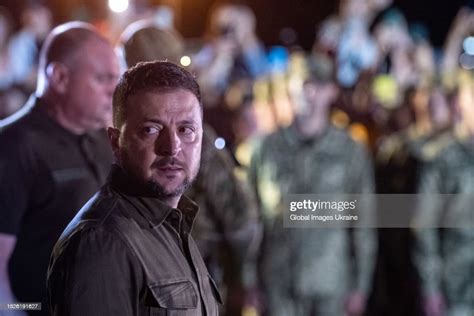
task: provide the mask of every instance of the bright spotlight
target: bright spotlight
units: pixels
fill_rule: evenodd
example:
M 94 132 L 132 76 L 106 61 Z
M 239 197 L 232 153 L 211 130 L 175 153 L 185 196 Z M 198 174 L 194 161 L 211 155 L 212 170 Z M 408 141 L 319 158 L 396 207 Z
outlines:
M 127 0 L 108 0 L 108 5 L 111 11 L 115 12 L 116 13 L 121 13 L 127 10 L 129 6 L 129 1 Z
M 474 55 L 474 36 L 469 36 L 464 39 L 463 44 L 464 51 L 469 55 Z
M 215 144 L 215 148 L 218 148 L 216 149 L 221 150 L 225 148 L 226 144 L 225 140 L 223 138 L 219 137 L 215 140 L 214 146 Z
M 189 66 L 191 63 L 191 58 L 188 56 L 182 56 L 180 59 L 180 64 L 185 67 Z

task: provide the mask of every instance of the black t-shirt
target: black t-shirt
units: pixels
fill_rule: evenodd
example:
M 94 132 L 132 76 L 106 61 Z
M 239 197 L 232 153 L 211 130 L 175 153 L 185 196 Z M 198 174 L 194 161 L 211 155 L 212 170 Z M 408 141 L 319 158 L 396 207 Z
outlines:
M 9 275 L 12 289 L 19 302 L 43 302 L 43 314 L 46 307 L 46 276 L 48 263 L 53 247 L 63 230 L 81 207 L 99 188 L 105 181 L 112 159 L 112 155 L 108 141 L 104 131 L 93 132 L 79 136 L 71 133 L 63 128 L 47 115 L 41 105 L 37 104 L 32 111 L 21 119 L 5 129 L 0 135 L 0 232 L 17 236 L 17 242 L 9 263 Z M 37 311 L 34 315 L 40 315 Z

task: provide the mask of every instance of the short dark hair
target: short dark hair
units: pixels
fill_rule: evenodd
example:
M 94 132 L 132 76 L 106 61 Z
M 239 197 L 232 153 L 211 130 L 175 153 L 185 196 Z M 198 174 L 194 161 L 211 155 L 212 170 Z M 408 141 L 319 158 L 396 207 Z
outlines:
M 113 122 L 115 127 L 120 127 L 123 122 L 125 109 L 128 97 L 139 92 L 150 91 L 160 92 L 164 93 L 180 89 L 184 89 L 189 91 L 195 95 L 202 110 L 201 96 L 199 86 L 194 76 L 183 68 L 173 63 L 165 61 L 152 61 L 150 62 L 140 62 L 125 72 L 121 77 L 114 91 L 113 98 Z

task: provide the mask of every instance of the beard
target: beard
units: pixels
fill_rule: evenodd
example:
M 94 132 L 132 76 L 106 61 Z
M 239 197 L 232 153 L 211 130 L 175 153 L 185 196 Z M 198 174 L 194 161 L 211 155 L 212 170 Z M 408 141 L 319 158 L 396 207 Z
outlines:
M 191 170 L 190 175 L 186 175 L 182 181 L 172 190 L 168 190 L 155 179 L 147 179 L 142 176 L 141 170 L 126 153 L 122 153 L 119 163 L 122 168 L 131 179 L 131 181 L 138 191 L 147 196 L 155 197 L 163 201 L 171 198 L 180 197 L 193 183 L 198 173 L 199 169 L 200 161 L 198 162 L 197 166 Z M 151 168 L 156 169 L 163 165 L 167 164 L 180 166 L 184 170 L 186 170 L 185 165 L 174 158 L 166 157 L 154 162 L 151 166 Z
M 170 191 L 166 191 L 165 188 L 156 181 L 152 180 L 148 180 L 143 183 L 144 189 L 148 192 L 160 199 L 166 200 L 167 199 L 181 196 L 186 190 L 190 187 L 194 180 L 194 178 L 190 178 L 186 177 L 181 184 L 177 186 L 174 190 Z

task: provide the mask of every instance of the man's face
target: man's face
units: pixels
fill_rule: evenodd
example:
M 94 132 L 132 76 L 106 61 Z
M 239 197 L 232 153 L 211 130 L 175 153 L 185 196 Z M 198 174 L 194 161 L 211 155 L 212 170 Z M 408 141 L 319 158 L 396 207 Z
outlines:
M 119 68 L 117 58 L 112 48 L 105 42 L 95 39 L 91 39 L 85 43 L 81 49 L 76 52 L 69 66 L 67 86 L 64 97 L 66 103 L 64 109 L 68 112 L 68 116 L 73 118 L 80 126 L 86 130 L 94 130 L 110 126 L 112 121 L 112 95 L 119 76 Z
M 140 91 L 128 97 L 124 117 L 124 121 L 119 130 L 115 129 L 110 129 L 112 147 L 119 163 L 126 172 L 143 182 L 151 186 L 158 196 L 166 198 L 180 196 L 197 175 L 199 168 L 201 153 L 202 131 L 202 112 L 196 96 L 188 90 L 178 89 L 166 93 L 153 91 Z
M 298 89 L 294 89 L 290 93 L 292 101 L 295 107 L 295 113 L 297 117 L 306 118 L 310 120 L 316 115 L 319 115 L 327 110 L 336 97 L 336 90 L 331 83 L 319 83 L 311 81 L 307 81 Z

